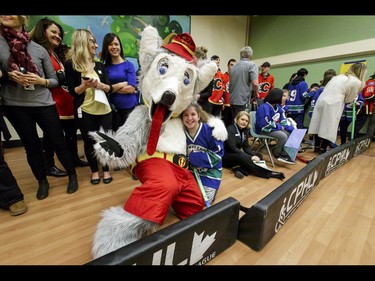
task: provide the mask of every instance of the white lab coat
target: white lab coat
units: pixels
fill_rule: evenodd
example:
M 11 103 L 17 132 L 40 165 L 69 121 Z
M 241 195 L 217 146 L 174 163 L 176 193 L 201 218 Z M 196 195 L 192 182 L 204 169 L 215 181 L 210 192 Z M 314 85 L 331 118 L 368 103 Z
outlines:
M 328 83 L 319 97 L 314 108 L 308 131 L 309 134 L 316 134 L 320 137 L 335 143 L 336 141 L 339 123 L 344 107 L 345 103 L 350 103 L 357 99 L 358 95 L 362 88 L 362 83 L 356 76 L 341 74 L 340 75 L 333 77 Z

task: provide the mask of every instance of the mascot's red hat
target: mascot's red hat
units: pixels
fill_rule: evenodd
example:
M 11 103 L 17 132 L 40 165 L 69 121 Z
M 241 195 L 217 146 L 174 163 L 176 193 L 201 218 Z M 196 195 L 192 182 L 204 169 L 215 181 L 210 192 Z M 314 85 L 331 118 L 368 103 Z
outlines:
M 176 54 L 184 58 L 188 61 L 193 61 L 193 58 L 196 47 L 194 42 L 190 34 L 186 33 L 178 34 L 173 38 L 169 44 L 163 45 L 163 47 Z

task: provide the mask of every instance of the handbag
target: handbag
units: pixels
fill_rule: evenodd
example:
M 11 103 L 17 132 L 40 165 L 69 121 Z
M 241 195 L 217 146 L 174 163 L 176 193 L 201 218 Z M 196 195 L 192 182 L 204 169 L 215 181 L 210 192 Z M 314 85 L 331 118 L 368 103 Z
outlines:
M 62 86 L 67 86 L 66 75 L 65 77 L 65 72 L 61 70 L 57 70 L 59 71 L 56 71 L 56 75 L 58 80 L 59 86 L 64 87 Z

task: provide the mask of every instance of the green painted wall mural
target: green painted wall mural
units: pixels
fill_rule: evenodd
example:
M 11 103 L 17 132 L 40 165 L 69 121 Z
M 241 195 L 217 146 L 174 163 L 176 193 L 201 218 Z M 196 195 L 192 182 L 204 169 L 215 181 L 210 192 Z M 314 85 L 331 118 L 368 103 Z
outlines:
M 118 34 L 122 43 L 125 57 L 131 61 L 138 69 L 138 63 L 137 63 L 140 35 L 146 25 L 151 25 L 156 27 L 162 39 L 166 42 L 175 34 L 186 32 L 190 33 L 190 16 L 155 15 L 155 16 L 122 15 L 108 16 L 110 15 L 94 16 L 85 15 L 79 16 L 60 16 L 52 15 L 48 16 L 42 15 L 34 15 L 29 18 L 28 29 L 30 32 L 40 18 L 48 17 L 58 23 L 64 28 L 64 43 L 71 47 L 71 42 L 72 34 L 75 29 L 84 28 L 89 29 L 95 35 L 98 45 L 98 56 L 102 49 L 102 41 L 105 34 L 111 32 Z

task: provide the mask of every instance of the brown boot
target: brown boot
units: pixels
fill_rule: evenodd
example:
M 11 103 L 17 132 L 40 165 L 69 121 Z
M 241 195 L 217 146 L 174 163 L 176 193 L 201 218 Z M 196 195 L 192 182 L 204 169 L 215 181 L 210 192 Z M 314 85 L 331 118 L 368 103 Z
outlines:
M 26 212 L 27 212 L 28 208 L 24 200 L 20 200 L 22 201 L 19 201 L 9 207 L 9 211 L 10 215 L 15 216 L 20 215 Z

